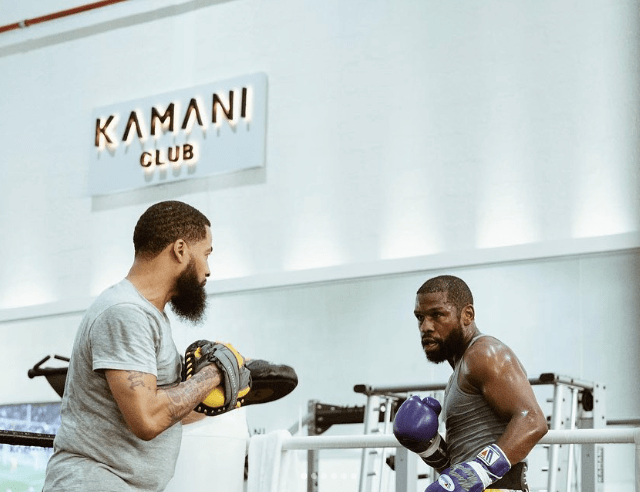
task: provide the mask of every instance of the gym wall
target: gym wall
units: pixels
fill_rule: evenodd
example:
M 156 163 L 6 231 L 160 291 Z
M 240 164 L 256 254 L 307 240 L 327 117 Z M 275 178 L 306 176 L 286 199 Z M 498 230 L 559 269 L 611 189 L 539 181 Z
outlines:
M 247 355 L 293 364 L 300 376 L 300 387 L 286 400 L 247 410 L 251 427 L 271 429 L 291 426 L 312 398 L 343 405 L 364 403 L 352 385 L 447 381 L 448 367 L 429 365 L 422 355 L 412 315 L 415 290 L 429 276 L 449 272 L 466 278 L 475 293 L 479 327 L 512 345 L 533 377 L 547 371 L 606 384 L 608 416 L 619 418 L 640 415 L 640 397 L 637 392 L 640 243 L 639 75 L 640 23 L 637 0 L 447 1 L 373 1 L 137 0 L 0 34 L 0 221 L 6 252 L 0 258 L 0 403 L 49 401 L 58 398 L 44 380 L 27 380 L 27 369 L 47 354 L 68 355 L 82 312 L 97 294 L 126 275 L 133 258 L 132 231 L 138 216 L 155 201 L 178 198 L 199 208 L 211 218 L 214 243 L 208 319 L 201 328 L 174 323 L 178 348 L 201 336 L 229 339 Z M 256 72 L 264 72 L 268 79 L 266 160 L 263 168 L 102 196 L 88 193 L 88 165 L 93 148 L 95 108 Z M 75 6 L 71 1 L 43 2 L 2 2 L 0 25 Z

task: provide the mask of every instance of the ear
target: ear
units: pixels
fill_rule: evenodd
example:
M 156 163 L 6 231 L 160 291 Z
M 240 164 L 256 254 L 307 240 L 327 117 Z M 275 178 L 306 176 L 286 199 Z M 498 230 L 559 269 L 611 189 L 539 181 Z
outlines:
M 189 258 L 188 251 L 188 246 L 186 242 L 182 239 L 178 239 L 173 243 L 172 248 L 172 252 L 176 260 L 180 263 L 184 263 L 188 262 Z
M 464 324 L 464 325 L 468 325 L 472 323 L 474 321 L 475 317 L 475 311 L 473 305 L 469 304 L 463 308 L 461 317 Z

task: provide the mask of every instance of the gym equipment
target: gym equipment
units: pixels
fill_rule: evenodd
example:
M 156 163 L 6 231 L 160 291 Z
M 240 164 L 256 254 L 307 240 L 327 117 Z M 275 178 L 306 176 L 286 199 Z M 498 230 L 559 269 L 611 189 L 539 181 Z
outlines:
M 314 400 L 309 401 L 307 415 L 289 429 L 291 434 L 298 432 L 302 426 L 306 426 L 310 436 L 320 435 L 332 425 L 344 423 L 364 423 L 364 435 L 389 434 L 395 411 L 404 400 L 416 393 L 442 400 L 446 384 L 381 386 L 377 387 L 364 384 L 354 385 L 354 391 L 366 396 L 366 404 L 362 407 L 344 407 L 324 404 Z M 528 379 L 532 386 L 550 386 L 553 394 L 546 402 L 551 404 L 551 411 L 547 418 L 551 430 L 602 429 L 607 426 L 622 425 L 640 425 L 640 419 L 634 418 L 607 421 L 605 417 L 605 387 L 602 385 L 552 373 L 543 373 L 537 378 Z M 576 453 L 574 444 L 542 444 L 548 451 L 548 466 L 538 471 L 546 474 L 547 490 L 569 492 L 575 484 L 579 483 L 581 492 L 599 492 L 603 491 L 604 445 L 596 442 L 588 442 L 580 445 L 580 477 L 574 474 Z M 418 477 L 416 466 L 417 455 L 399 447 L 395 456 L 388 456 L 388 449 L 368 446 L 362 448 L 362 453 L 359 492 L 382 491 L 382 475 L 388 469 L 395 469 L 396 490 L 415 490 L 417 478 L 435 478 L 434 471 Z M 318 492 L 318 449 L 308 449 L 307 492 Z

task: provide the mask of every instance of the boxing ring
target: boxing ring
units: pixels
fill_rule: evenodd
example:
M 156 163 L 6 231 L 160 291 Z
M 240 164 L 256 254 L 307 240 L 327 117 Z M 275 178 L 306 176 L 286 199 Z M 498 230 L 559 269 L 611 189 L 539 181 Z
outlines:
M 281 430 L 265 434 L 242 438 L 232 437 L 237 451 L 238 470 L 232 470 L 227 466 L 220 472 L 235 476 L 226 478 L 231 482 L 238 483 L 228 490 L 242 490 L 242 463 L 247 448 L 249 453 L 249 477 L 248 492 L 287 492 L 288 488 L 281 488 L 280 476 L 288 474 L 286 454 L 293 451 L 312 451 L 338 449 L 350 449 L 395 448 L 396 453 L 395 470 L 395 492 L 412 492 L 416 490 L 417 480 L 417 456 L 401 446 L 393 434 L 365 435 L 307 436 L 293 436 L 287 431 Z M 571 444 L 591 445 L 596 444 L 635 444 L 635 492 L 640 492 L 640 426 L 635 428 L 558 430 L 550 430 L 536 446 Z M 0 441 L 12 445 L 51 447 L 54 436 L 20 432 L 1 431 Z M 202 440 L 197 447 L 210 449 L 217 444 L 224 444 L 223 448 L 229 453 L 229 439 L 223 443 L 218 435 L 209 437 L 198 435 L 193 437 Z M 260 441 L 269 443 L 262 448 L 263 456 L 269 456 L 267 462 L 253 459 L 256 455 L 251 451 L 258 446 Z M 191 476 L 191 481 L 195 475 L 192 469 L 187 475 L 179 473 L 179 490 L 183 490 L 185 476 Z M 596 484 L 594 491 L 599 492 L 604 490 L 604 481 Z M 265 466 L 273 467 L 266 474 L 259 469 Z M 190 466 L 197 467 L 203 463 L 190 460 Z M 278 434 L 280 438 L 276 440 L 270 439 L 271 434 Z M 222 483 L 227 479 L 222 476 L 218 476 Z M 205 459 L 211 461 L 211 455 L 207 455 Z M 388 489 L 380 489 L 386 492 L 393 492 Z M 278 459 L 273 461 L 275 455 Z
M 552 373 L 543 373 L 538 377 L 529 379 L 530 385 L 551 394 L 546 399 L 540 393 L 537 397 L 549 405 L 549 434 L 531 452 L 529 474 L 538 487 L 544 487 L 541 482 L 546 482 L 546 487 L 531 490 L 574 490 L 575 485 L 580 492 L 601 492 L 605 491 L 604 470 L 604 444 L 636 444 L 635 458 L 628 450 L 623 452 L 628 456 L 625 484 L 640 492 L 638 446 L 634 432 L 640 428 L 640 419 L 607 419 L 605 414 L 606 400 L 604 385 Z M 363 448 L 358 492 L 379 492 L 392 489 L 388 467 L 395 472 L 396 492 L 416 491 L 416 478 L 434 480 L 434 471 L 427 467 L 426 473 L 416 473 L 416 463 L 424 469 L 419 458 L 398 445 L 390 430 L 396 406 L 413 393 L 425 393 L 440 400 L 445 384 L 376 386 L 354 385 L 354 392 L 366 395 L 366 405 L 362 407 L 344 407 L 319 403 L 315 400 L 309 401 L 309 413 L 302 422 L 308 428 L 308 437 L 293 437 L 282 444 L 282 450 L 307 449 L 307 492 L 318 492 L 319 449 Z M 332 424 L 364 422 L 364 434 L 339 439 L 321 436 Z M 290 435 L 297 434 L 301 424 L 289 428 Z M 381 484 L 386 475 L 386 490 Z M 531 469 L 531 459 L 536 466 Z M 635 468 L 635 475 L 629 472 Z
M 401 446 L 392 434 L 386 435 L 324 436 L 293 436 L 284 438 L 281 442 L 281 453 L 297 450 L 389 448 L 396 448 L 398 459 L 396 463 L 396 492 L 411 492 L 410 484 L 415 483 L 416 472 L 415 467 L 415 460 L 408 459 L 411 453 Z M 625 428 L 623 429 L 590 429 L 568 430 L 551 430 L 539 441 L 538 445 L 571 444 L 635 444 L 635 491 L 640 492 L 640 428 Z M 256 492 L 276 492 L 268 487 L 256 489 Z M 599 489 L 605 485 L 600 482 Z M 250 460 L 249 466 L 253 465 Z
M 320 450 L 361 449 L 362 453 L 359 492 L 416 492 L 419 480 L 427 476 L 418 474 L 418 467 L 423 465 L 418 456 L 401 446 L 391 431 L 392 416 L 409 393 L 439 391 L 445 387 L 441 384 L 428 385 L 379 387 L 356 385 L 353 390 L 368 397 L 366 406 L 344 407 L 311 400 L 308 406 L 310 413 L 288 430 L 283 429 L 251 436 L 248 430 L 245 408 L 186 426 L 183 430 L 183 440 L 174 478 L 167 488 L 167 492 L 179 492 L 187 488 L 197 487 L 203 470 L 213 471 L 219 484 L 228 492 L 302 492 L 305 478 L 307 492 L 319 492 L 318 454 Z M 549 419 L 550 430 L 536 445 L 537 449 L 548 448 L 548 490 L 557 490 L 559 469 L 573 468 L 573 459 L 560 464 L 557 447 L 567 444 L 572 451 L 574 445 L 582 445 L 580 492 L 605 492 L 603 444 L 634 444 L 633 464 L 634 474 L 627 472 L 625 484 L 640 492 L 640 419 L 610 420 L 605 419 L 605 391 L 601 385 L 549 373 L 530 379 L 532 386 L 549 385 L 553 388 L 552 409 Z M 15 430 L 0 430 L 0 444 L 23 447 L 52 448 L 55 435 Z M 363 424 L 365 434 L 326 436 L 321 434 L 335 424 Z M 54 389 L 59 386 L 58 369 L 41 369 L 44 358 L 28 376 L 45 375 Z M 299 451 L 307 451 L 307 474 L 299 474 Z M 393 479 L 382 485 L 383 469 L 390 478 L 387 467 L 393 471 Z M 567 490 L 572 490 L 572 474 L 565 474 Z M 384 460 L 390 448 L 394 450 L 393 463 Z M 369 455 L 377 455 L 377 465 L 373 465 Z M 309 435 L 299 435 L 305 426 Z M 570 407 L 561 405 L 563 401 L 571 401 Z M 432 480 L 434 471 L 429 469 L 428 477 Z M 574 458 L 571 450 L 568 458 Z
M 288 463 L 284 456 L 290 451 L 341 449 L 396 448 L 395 492 L 410 492 L 416 489 L 417 472 L 416 467 L 417 460 L 415 455 L 400 445 L 394 434 L 374 435 L 303 436 L 292 436 L 285 431 L 273 431 L 280 434 L 287 433 L 283 438 L 270 441 L 276 444 L 265 450 L 271 456 L 281 456 L 276 462 L 277 469 L 269 470 L 266 481 L 264 472 L 249 476 L 249 492 L 286 492 L 286 489 L 280 489 L 279 475 L 288 473 L 283 469 Z M 635 492 L 640 492 L 640 428 L 625 428 L 623 429 L 600 429 L 550 430 L 537 445 L 570 444 L 635 444 Z M 0 436 L 4 442 L 16 445 L 51 447 L 54 436 L 37 435 L 26 433 L 11 433 L 5 432 L 6 436 Z M 260 440 L 268 439 L 270 434 L 254 436 L 246 439 L 246 446 L 249 451 L 249 469 L 261 465 L 252 461 L 251 448 Z M 598 483 L 596 490 L 603 490 L 605 483 Z

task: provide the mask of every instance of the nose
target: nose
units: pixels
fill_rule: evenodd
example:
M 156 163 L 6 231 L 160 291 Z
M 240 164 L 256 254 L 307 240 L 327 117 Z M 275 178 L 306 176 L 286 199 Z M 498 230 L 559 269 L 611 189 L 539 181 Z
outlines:
M 423 319 L 419 326 L 419 329 L 421 333 L 426 334 L 430 333 L 434 331 L 433 326 L 433 324 L 429 322 L 430 321 L 427 318 Z

